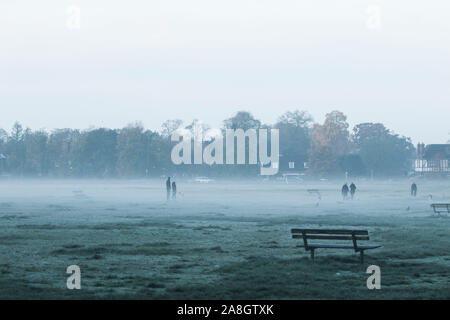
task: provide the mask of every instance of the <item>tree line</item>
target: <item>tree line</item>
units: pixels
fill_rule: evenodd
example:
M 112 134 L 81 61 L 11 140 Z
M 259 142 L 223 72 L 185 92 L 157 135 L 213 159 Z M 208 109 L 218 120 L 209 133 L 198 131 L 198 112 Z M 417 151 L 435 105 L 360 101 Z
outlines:
M 256 165 L 233 166 L 229 165 L 174 165 L 170 158 L 172 147 L 176 144 L 169 139 L 174 131 L 181 128 L 192 130 L 195 126 L 202 125 L 205 131 L 210 127 L 195 120 L 187 125 L 180 120 L 168 120 L 163 123 L 159 131 L 145 130 L 141 123 L 134 123 L 120 129 L 99 128 L 86 130 L 66 129 L 59 129 L 51 131 L 25 129 L 20 123 L 16 122 L 10 132 L 0 128 L 0 175 L 48 177 L 157 177 L 164 175 L 193 176 L 197 175 L 218 176 L 257 176 L 260 168 Z M 246 129 L 277 128 L 280 134 L 280 153 L 279 172 L 304 172 L 313 176 L 330 177 L 347 172 L 353 176 L 398 176 L 405 175 L 410 169 L 415 150 L 409 138 L 396 134 L 380 123 L 362 123 L 357 125 L 350 131 L 346 116 L 341 111 L 332 111 L 326 115 L 324 123 L 315 123 L 309 112 L 297 110 L 284 113 L 274 125 L 264 124 L 249 112 L 241 111 L 223 121 L 223 129 Z

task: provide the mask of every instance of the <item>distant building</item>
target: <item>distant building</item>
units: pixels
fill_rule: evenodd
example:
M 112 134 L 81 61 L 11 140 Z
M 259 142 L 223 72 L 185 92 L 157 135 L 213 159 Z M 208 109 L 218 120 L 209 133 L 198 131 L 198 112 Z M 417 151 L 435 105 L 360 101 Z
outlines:
M 450 175 L 450 169 L 449 165 L 450 161 L 450 144 L 434 144 L 426 145 L 420 142 L 417 147 L 417 157 L 415 161 L 414 167 L 414 171 L 418 174 L 425 175 Z

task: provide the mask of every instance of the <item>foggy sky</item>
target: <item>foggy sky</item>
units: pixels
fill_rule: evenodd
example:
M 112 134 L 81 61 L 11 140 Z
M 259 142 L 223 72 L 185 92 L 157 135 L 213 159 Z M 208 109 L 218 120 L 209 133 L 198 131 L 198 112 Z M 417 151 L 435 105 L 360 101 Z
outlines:
M 432 1 L 331 0 L 311 1 L 289 0 L 146 0 L 111 1 L 101 0 L 43 0 L 39 1 L 3 0 L 0 4 L 0 128 L 9 129 L 15 120 L 34 129 L 106 127 L 120 127 L 137 120 L 152 130 L 159 129 L 163 120 L 179 118 L 187 122 L 197 118 L 213 126 L 221 126 L 221 121 L 239 110 L 247 110 L 266 123 L 274 123 L 283 112 L 295 109 L 309 110 L 316 121 L 322 122 L 326 113 L 336 109 L 345 112 L 352 126 L 361 122 L 381 122 L 397 133 L 412 137 L 414 142 L 443 143 L 449 139 L 450 124 L 450 2 L 443 0 Z M 67 10 L 71 4 L 81 9 L 80 29 L 71 29 L 66 25 L 69 17 Z M 380 25 L 374 24 L 374 9 L 380 11 Z

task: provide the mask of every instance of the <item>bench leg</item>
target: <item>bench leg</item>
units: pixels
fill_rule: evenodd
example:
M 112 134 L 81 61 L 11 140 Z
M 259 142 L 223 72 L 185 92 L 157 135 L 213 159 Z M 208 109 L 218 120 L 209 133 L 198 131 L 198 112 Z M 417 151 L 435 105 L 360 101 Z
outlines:
M 314 263 L 314 249 L 310 249 L 311 253 L 311 258 Z
M 360 253 L 360 263 L 363 264 L 364 262 L 364 250 L 361 250 Z

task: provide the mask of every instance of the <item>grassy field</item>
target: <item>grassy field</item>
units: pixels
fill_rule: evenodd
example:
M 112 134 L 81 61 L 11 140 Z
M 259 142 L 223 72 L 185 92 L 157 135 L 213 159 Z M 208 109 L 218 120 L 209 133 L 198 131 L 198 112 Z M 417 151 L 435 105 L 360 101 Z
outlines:
M 339 196 L 340 182 L 301 183 L 223 182 L 200 184 L 178 181 L 178 190 L 183 193 L 177 201 L 165 202 L 164 181 L 40 181 L 36 180 L 10 181 L 2 180 L 0 184 L 0 298 L 51 299 L 363 299 L 450 299 L 450 217 L 432 217 L 431 202 L 450 202 L 450 181 L 418 181 L 419 191 L 417 198 L 409 197 L 409 181 L 356 181 L 359 190 L 354 201 L 342 201 Z M 304 250 L 295 246 L 300 242 L 290 238 L 291 227 L 344 228 L 369 229 L 372 243 L 382 244 L 382 248 L 368 251 L 364 265 L 359 264 L 359 256 L 350 250 L 317 250 L 314 265 Z M 68 290 L 66 268 L 75 264 L 81 267 L 82 290 Z M 373 263 L 381 268 L 381 290 L 368 290 L 366 268 Z M 306 191 L 312 188 L 320 189 L 322 200 Z

